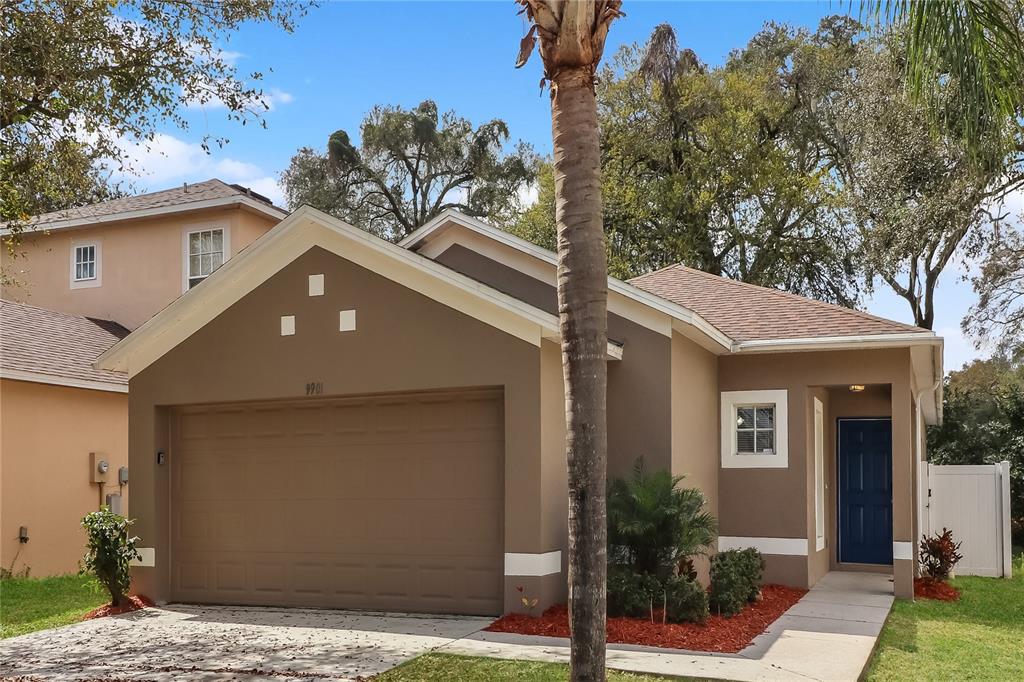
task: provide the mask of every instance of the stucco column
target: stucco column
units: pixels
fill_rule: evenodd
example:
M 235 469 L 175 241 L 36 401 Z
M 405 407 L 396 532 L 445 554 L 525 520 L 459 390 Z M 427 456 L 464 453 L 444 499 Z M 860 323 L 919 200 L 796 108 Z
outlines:
M 914 459 L 915 455 L 913 427 L 913 408 L 909 376 L 892 384 L 892 499 L 894 595 L 899 598 L 913 599 L 913 588 L 914 570 L 913 566 L 915 485 L 914 472 Z
M 527 450 L 534 455 L 519 468 L 506 464 L 506 528 L 504 574 L 504 611 L 541 613 L 549 605 L 566 602 L 567 492 L 567 471 L 565 461 L 565 396 L 561 365 L 561 350 L 557 343 L 545 340 L 541 343 L 539 369 L 539 401 L 526 401 L 535 411 L 538 428 L 534 447 Z M 524 598 L 538 603 L 532 609 L 523 603 Z M 508 438 L 523 438 L 526 434 L 507 434 Z
M 167 530 L 167 504 L 168 464 L 157 465 L 157 451 L 169 453 L 167 413 L 165 408 L 154 408 L 150 405 L 130 403 L 129 416 L 129 456 L 130 486 L 134 493 L 130 516 L 135 520 L 132 531 L 139 539 L 137 546 L 145 558 L 142 564 L 132 566 L 132 590 L 148 597 L 159 603 L 166 602 L 169 596 L 169 540 Z

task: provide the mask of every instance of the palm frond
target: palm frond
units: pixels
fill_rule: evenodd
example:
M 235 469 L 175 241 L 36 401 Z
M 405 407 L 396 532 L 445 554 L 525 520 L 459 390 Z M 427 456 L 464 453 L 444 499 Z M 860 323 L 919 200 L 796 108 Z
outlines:
M 891 25 L 906 30 L 907 87 L 914 98 L 926 103 L 939 121 L 960 132 L 969 149 L 976 154 L 982 151 L 982 142 L 989 130 L 1000 122 L 1018 116 L 1024 97 L 1024 48 L 1020 24 L 1020 3 L 1016 0 L 868 0 L 862 4 L 862 15 L 876 25 Z

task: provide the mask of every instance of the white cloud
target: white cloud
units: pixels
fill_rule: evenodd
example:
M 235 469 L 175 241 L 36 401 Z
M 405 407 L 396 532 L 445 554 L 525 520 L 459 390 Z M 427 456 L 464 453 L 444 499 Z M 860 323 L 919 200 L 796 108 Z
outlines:
M 524 209 L 534 205 L 539 199 L 539 185 L 536 181 L 528 185 L 522 186 L 519 189 L 517 193 L 517 198 L 520 207 Z
M 249 106 L 259 111 L 265 106 L 267 111 L 273 111 L 282 105 L 291 104 L 295 98 L 292 94 L 278 88 L 269 88 L 260 95 L 256 95 L 248 102 Z M 218 97 L 211 97 L 205 101 L 197 95 L 186 99 L 185 106 L 190 109 L 211 110 L 226 108 L 226 104 Z
M 278 106 L 285 104 L 289 104 L 293 102 L 295 98 L 292 94 L 277 88 L 272 88 L 263 94 L 263 100 L 269 108 L 269 110 L 273 110 Z
M 285 200 L 283 190 L 275 177 L 269 176 L 254 178 L 243 183 L 255 192 L 267 197 L 276 205 L 281 207 L 285 207 Z
M 214 170 L 218 174 L 243 180 L 247 180 L 259 177 L 263 174 L 263 170 L 254 164 L 230 158 L 225 158 L 218 161 L 214 164 Z
M 283 191 L 275 178 L 258 165 L 230 157 L 217 157 L 217 150 L 209 154 L 197 143 L 190 143 L 168 134 L 160 133 L 150 143 L 122 145 L 130 160 L 131 169 L 121 174 L 123 179 L 133 182 L 140 190 L 153 191 L 166 188 L 181 182 L 197 182 L 216 177 L 226 182 L 244 185 L 269 198 L 280 207 L 284 205 Z

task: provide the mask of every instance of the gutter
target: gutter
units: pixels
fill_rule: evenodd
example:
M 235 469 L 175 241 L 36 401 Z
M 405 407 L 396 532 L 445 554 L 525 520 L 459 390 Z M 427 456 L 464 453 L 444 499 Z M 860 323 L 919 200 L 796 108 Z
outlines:
M 817 337 L 804 337 L 788 339 L 753 340 L 733 343 L 732 353 L 777 352 L 815 350 L 860 349 L 866 348 L 903 347 L 913 345 L 941 345 L 943 340 L 932 331 L 888 334 L 875 334 L 851 336 Z

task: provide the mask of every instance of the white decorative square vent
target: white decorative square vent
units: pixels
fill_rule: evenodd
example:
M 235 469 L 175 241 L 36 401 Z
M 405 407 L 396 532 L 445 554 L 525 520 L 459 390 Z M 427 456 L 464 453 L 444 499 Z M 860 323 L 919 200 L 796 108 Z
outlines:
M 340 321 L 340 331 L 344 332 L 348 331 L 352 331 L 356 329 L 356 310 L 342 310 L 339 315 Z
M 308 276 L 308 296 L 320 296 L 324 295 L 324 286 L 325 278 L 324 274 L 313 274 Z
M 291 315 L 287 315 L 285 316 L 281 316 L 280 320 L 281 328 L 281 335 L 286 336 L 295 335 L 295 316 Z

